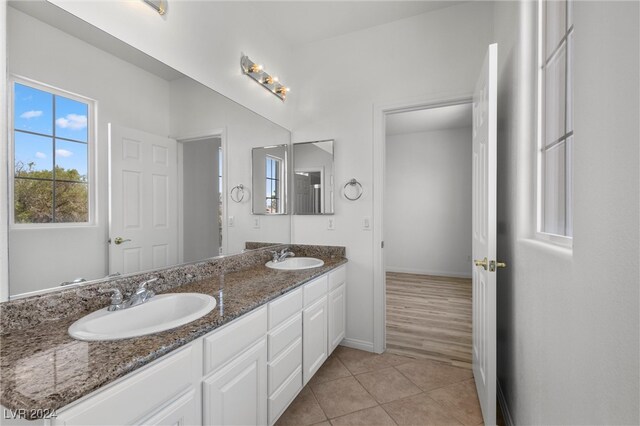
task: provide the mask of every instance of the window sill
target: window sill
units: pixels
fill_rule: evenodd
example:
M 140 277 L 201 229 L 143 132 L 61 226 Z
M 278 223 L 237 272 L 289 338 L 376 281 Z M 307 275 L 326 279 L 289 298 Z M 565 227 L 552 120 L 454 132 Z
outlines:
M 536 232 L 534 239 L 543 243 L 555 246 L 566 249 L 572 252 L 573 244 L 573 238 L 571 237 L 564 236 L 546 233 L 540 232 Z

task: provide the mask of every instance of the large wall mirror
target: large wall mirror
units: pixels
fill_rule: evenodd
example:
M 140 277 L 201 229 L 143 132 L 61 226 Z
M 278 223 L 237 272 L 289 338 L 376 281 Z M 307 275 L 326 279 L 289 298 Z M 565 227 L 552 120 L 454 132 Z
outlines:
M 257 147 L 252 150 L 252 183 L 254 190 L 252 196 L 252 211 L 254 215 L 281 215 L 287 213 L 288 164 L 288 145 L 276 145 L 278 146 Z
M 334 140 L 329 140 L 293 144 L 293 214 L 303 215 L 334 214 Z
M 290 216 L 275 215 L 262 218 L 261 226 L 255 226 L 250 197 L 232 201 L 229 190 L 241 184 L 250 192 L 264 194 L 264 187 L 252 188 L 251 152 L 254 146 L 290 145 L 290 132 L 134 48 L 47 2 L 10 2 L 8 9 L 8 73 L 11 79 L 9 98 L 10 120 L 10 145 L 9 292 L 10 297 L 57 288 L 64 284 L 155 269 L 243 251 L 247 242 L 290 242 Z

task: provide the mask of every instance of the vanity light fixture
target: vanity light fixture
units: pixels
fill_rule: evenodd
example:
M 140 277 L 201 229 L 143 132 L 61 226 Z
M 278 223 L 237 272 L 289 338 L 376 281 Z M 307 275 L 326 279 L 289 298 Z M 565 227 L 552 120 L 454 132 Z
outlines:
M 166 11 L 166 1 L 168 0 L 143 0 L 144 2 L 150 6 L 160 14 L 158 15 L 164 15 Z
M 283 102 L 286 98 L 286 96 L 290 89 L 279 82 L 278 78 L 271 75 L 264 71 L 262 66 L 252 61 L 244 54 L 241 59 L 241 67 L 244 74 L 250 77 L 258 83 L 281 99 Z

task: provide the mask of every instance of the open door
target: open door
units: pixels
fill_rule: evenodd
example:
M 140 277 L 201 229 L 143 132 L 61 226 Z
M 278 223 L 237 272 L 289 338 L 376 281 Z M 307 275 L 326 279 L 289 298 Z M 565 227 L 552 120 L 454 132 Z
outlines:
M 497 43 L 489 46 L 473 97 L 473 124 L 472 139 L 473 151 L 472 228 L 472 246 L 474 262 L 472 276 L 473 298 L 473 338 L 472 347 L 473 371 L 479 400 L 485 425 L 496 425 L 496 261 L 496 216 L 497 202 L 496 198 L 497 152 Z
M 109 123 L 110 175 L 110 223 L 109 274 L 125 274 L 154 269 L 176 264 L 178 259 L 177 167 L 177 142 L 172 139 L 116 125 Z

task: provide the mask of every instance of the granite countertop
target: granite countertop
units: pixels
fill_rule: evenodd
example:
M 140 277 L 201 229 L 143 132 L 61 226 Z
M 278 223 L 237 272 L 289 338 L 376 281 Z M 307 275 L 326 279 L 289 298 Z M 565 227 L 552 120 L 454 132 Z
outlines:
M 325 265 L 319 268 L 296 271 L 279 271 L 268 268 L 263 265 L 252 266 L 244 270 L 219 275 L 170 289 L 164 293 L 194 292 L 212 295 L 218 302 L 214 311 L 197 320 L 177 328 L 152 335 L 114 341 L 89 342 L 76 340 L 68 336 L 67 329 L 77 319 L 89 313 L 89 310 L 77 315 L 0 335 L 0 367 L 2 382 L 0 394 L 0 404 L 11 410 L 25 409 L 27 418 L 37 418 L 38 413 L 29 410 L 56 410 L 143 366 L 287 292 L 292 289 L 347 262 L 345 257 L 323 258 Z

